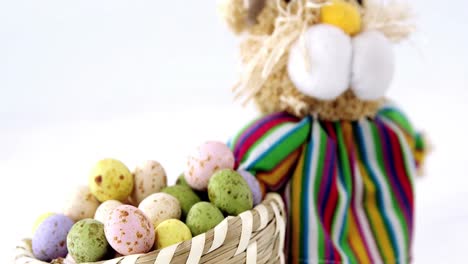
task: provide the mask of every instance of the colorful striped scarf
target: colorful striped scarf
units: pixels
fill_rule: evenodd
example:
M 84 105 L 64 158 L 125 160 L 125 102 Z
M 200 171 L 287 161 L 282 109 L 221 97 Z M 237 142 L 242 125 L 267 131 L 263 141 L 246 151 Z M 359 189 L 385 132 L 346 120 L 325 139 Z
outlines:
M 338 122 L 320 121 L 313 117 L 307 117 L 301 120 L 286 113 L 278 113 L 269 115 L 254 121 L 244 128 L 230 143 L 236 159 L 236 167 L 252 172 L 268 191 L 277 191 L 283 194 L 290 216 L 288 228 L 289 244 L 289 263 L 410 263 L 411 239 L 413 234 L 414 206 L 413 180 L 416 166 L 423 160 L 424 145 L 421 136 L 414 132 L 407 118 L 397 109 L 385 106 L 374 119 L 364 119 L 353 122 L 342 121 Z

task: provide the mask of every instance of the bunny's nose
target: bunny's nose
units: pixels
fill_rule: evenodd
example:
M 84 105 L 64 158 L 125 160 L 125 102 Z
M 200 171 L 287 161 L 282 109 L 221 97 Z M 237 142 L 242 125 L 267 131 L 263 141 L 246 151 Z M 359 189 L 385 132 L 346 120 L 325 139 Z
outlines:
M 320 11 L 320 19 L 321 23 L 333 25 L 341 29 L 346 33 L 352 36 L 360 32 L 361 30 L 361 16 L 359 10 L 357 6 L 343 0 L 331 0 L 322 7 Z

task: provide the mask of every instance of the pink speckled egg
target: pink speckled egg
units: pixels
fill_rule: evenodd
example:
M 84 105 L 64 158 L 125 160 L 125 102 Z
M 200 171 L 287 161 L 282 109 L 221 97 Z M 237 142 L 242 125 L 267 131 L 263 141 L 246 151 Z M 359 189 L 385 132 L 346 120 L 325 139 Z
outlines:
M 193 189 L 203 191 L 207 189 L 209 178 L 217 171 L 223 169 L 233 169 L 234 165 L 234 155 L 227 145 L 221 142 L 212 141 L 208 141 L 198 147 L 194 153 L 188 157 L 187 167 L 184 175 L 187 182 Z
M 154 227 L 150 220 L 144 215 L 142 211 L 135 207 L 130 205 L 121 205 L 113 210 L 110 214 L 108 219 L 105 223 L 104 230 L 106 238 L 113 249 L 123 255 L 127 255 L 145 253 L 152 249 L 155 239 L 155 234 Z

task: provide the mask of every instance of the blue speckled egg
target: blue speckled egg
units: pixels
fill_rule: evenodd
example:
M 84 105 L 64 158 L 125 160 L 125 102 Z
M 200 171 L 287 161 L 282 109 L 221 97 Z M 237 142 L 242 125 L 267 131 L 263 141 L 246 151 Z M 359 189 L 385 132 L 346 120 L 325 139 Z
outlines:
M 38 259 L 44 261 L 50 261 L 54 259 L 62 257 L 62 258 L 66 257 L 68 252 L 67 247 L 67 236 L 69 231 L 74 223 L 71 219 L 64 215 L 58 214 L 49 217 L 42 222 L 38 227 L 32 239 L 32 247 L 34 256 Z
M 253 196 L 253 205 L 255 206 L 262 202 L 262 193 L 260 185 L 257 179 L 250 172 L 243 170 L 239 170 L 238 172 L 244 179 L 247 183 L 248 184 Z

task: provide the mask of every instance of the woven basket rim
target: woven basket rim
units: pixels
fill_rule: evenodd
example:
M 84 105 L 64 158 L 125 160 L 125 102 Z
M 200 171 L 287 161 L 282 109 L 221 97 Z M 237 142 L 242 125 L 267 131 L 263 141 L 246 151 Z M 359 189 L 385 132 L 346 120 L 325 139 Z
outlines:
M 261 263 L 279 262 L 284 264 L 284 247 L 286 218 L 284 204 L 280 196 L 275 193 L 268 193 L 264 200 L 253 209 L 242 213 L 236 217 L 228 216 L 216 227 L 191 239 L 172 246 L 142 254 L 130 255 L 88 264 L 149 263 L 217 263 L 225 258 L 234 260 L 230 263 L 244 262 L 250 258 L 262 258 L 268 261 Z M 44 264 L 49 263 L 35 259 L 32 250 L 31 239 L 23 239 L 17 244 L 14 264 Z M 63 259 L 57 259 L 50 263 L 70 263 Z

